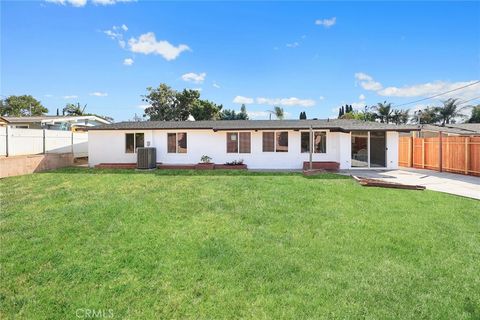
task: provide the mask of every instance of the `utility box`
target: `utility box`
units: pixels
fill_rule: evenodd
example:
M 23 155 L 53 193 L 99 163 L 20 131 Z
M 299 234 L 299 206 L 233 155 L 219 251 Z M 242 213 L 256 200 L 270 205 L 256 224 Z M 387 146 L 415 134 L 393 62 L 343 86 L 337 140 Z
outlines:
M 140 147 L 142 148 L 137 148 L 137 169 L 155 169 L 156 167 L 156 148 L 152 147 Z

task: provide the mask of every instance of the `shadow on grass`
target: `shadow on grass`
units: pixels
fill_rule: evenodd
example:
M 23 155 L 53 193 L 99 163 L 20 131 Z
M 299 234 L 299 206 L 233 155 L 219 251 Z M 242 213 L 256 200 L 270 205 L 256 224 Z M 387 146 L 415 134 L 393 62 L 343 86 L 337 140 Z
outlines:
M 118 174 L 122 175 L 141 174 L 148 174 L 160 176 L 299 176 L 308 179 L 349 179 L 351 177 L 334 173 L 322 173 L 310 176 L 305 176 L 299 171 L 262 171 L 240 170 L 179 170 L 161 169 L 147 170 L 125 169 L 99 169 L 75 167 L 70 167 L 50 171 L 46 171 L 38 174 L 56 173 L 67 174 Z

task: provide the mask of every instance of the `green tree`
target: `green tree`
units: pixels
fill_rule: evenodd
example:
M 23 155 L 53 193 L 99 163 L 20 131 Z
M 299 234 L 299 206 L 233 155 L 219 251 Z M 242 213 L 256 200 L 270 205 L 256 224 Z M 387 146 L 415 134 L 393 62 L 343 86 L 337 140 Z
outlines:
M 307 118 L 306 112 L 304 111 L 303 110 L 300 114 L 299 119 L 302 120 L 306 120 Z
M 456 118 L 459 117 L 464 117 L 464 115 L 460 112 L 465 108 L 460 108 L 458 102 L 459 99 L 453 99 L 451 98 L 443 102 L 443 106 L 435 108 L 439 116 L 442 125 L 449 124 Z
M 409 116 L 409 110 L 395 109 L 394 109 L 392 113 L 391 119 L 393 123 L 397 124 L 405 124 L 408 122 Z
M 85 104 L 83 108 L 81 107 L 80 103 L 75 104 L 69 103 L 63 108 L 63 113 L 64 115 L 73 116 L 78 116 L 87 115 L 83 112 L 85 111 L 87 105 Z
M 223 120 L 247 120 L 249 119 L 246 108 L 244 104 L 242 104 L 240 111 L 238 113 L 231 109 L 224 109 L 220 114 L 220 119 Z
M 383 103 L 378 103 L 376 107 L 375 105 L 373 108 L 375 110 L 376 118 L 380 119 L 381 124 L 382 123 L 389 123 L 391 119 L 392 111 L 392 107 L 391 103 L 387 103 L 385 100 Z
M 439 122 L 440 118 L 436 108 L 434 107 L 427 107 L 427 108 L 420 110 L 417 111 L 415 115 L 412 119 L 412 122 L 419 124 L 433 124 Z
M 0 116 L 12 116 L 16 117 L 27 116 L 39 116 L 44 114 L 48 112 L 48 109 L 42 105 L 40 101 L 36 100 L 33 96 L 29 95 L 16 96 L 12 95 L 3 100 L 0 105 Z
M 160 84 L 158 88 L 147 87 L 147 95 L 143 96 L 142 101 L 147 102 L 150 106 L 144 110 L 144 116 L 149 118 L 149 120 L 156 121 L 183 121 L 187 120 L 192 111 L 192 109 L 200 103 L 200 92 L 197 90 L 185 89 L 180 92 L 178 92 L 165 84 Z
M 223 106 L 221 105 L 217 105 L 214 103 L 210 101 L 206 100 L 199 100 L 195 103 L 191 109 L 191 114 L 194 118 L 196 120 L 216 120 L 220 119 L 220 113 Z
M 270 114 L 270 120 L 272 114 L 276 116 L 275 117 L 279 120 L 282 120 L 284 117 L 284 112 L 283 108 L 276 106 L 274 106 L 273 110 L 268 110 L 268 111 Z
M 480 123 L 480 105 L 476 105 L 478 106 L 473 106 L 470 119 L 467 121 L 470 123 Z

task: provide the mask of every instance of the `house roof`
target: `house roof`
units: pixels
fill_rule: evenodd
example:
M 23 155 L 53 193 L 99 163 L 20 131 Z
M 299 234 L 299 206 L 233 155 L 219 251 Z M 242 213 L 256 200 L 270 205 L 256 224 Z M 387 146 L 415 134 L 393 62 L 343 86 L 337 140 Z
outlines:
M 197 129 L 210 129 L 215 131 L 234 130 L 280 130 L 284 129 L 291 130 L 307 130 L 311 127 L 314 129 L 328 129 L 334 131 L 381 131 L 408 131 L 419 130 L 418 126 L 385 124 L 376 122 L 368 122 L 357 120 L 331 119 L 324 119 L 320 120 L 235 120 L 201 121 L 153 121 L 131 122 L 121 122 L 98 126 L 88 130 L 154 130 Z
M 92 115 L 80 116 L 62 116 L 46 115 L 41 116 L 34 116 L 18 117 L 2 116 L 1 118 L 5 120 L 8 123 L 37 123 L 60 122 L 64 122 L 82 120 L 94 120 L 105 124 L 109 124 L 110 122 L 104 119 L 97 116 Z
M 480 135 L 480 124 L 476 123 L 464 123 L 462 124 L 445 124 L 444 126 L 436 125 L 422 125 L 421 127 L 422 131 L 430 131 L 439 132 L 441 131 L 447 133 L 463 135 Z

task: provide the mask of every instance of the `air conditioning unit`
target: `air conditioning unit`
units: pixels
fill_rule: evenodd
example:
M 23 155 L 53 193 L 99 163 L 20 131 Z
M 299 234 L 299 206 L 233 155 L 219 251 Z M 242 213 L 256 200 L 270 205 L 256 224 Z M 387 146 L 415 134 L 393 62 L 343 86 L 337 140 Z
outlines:
M 152 147 L 140 147 L 142 148 L 137 148 L 137 169 L 155 169 L 156 167 L 156 148 Z

